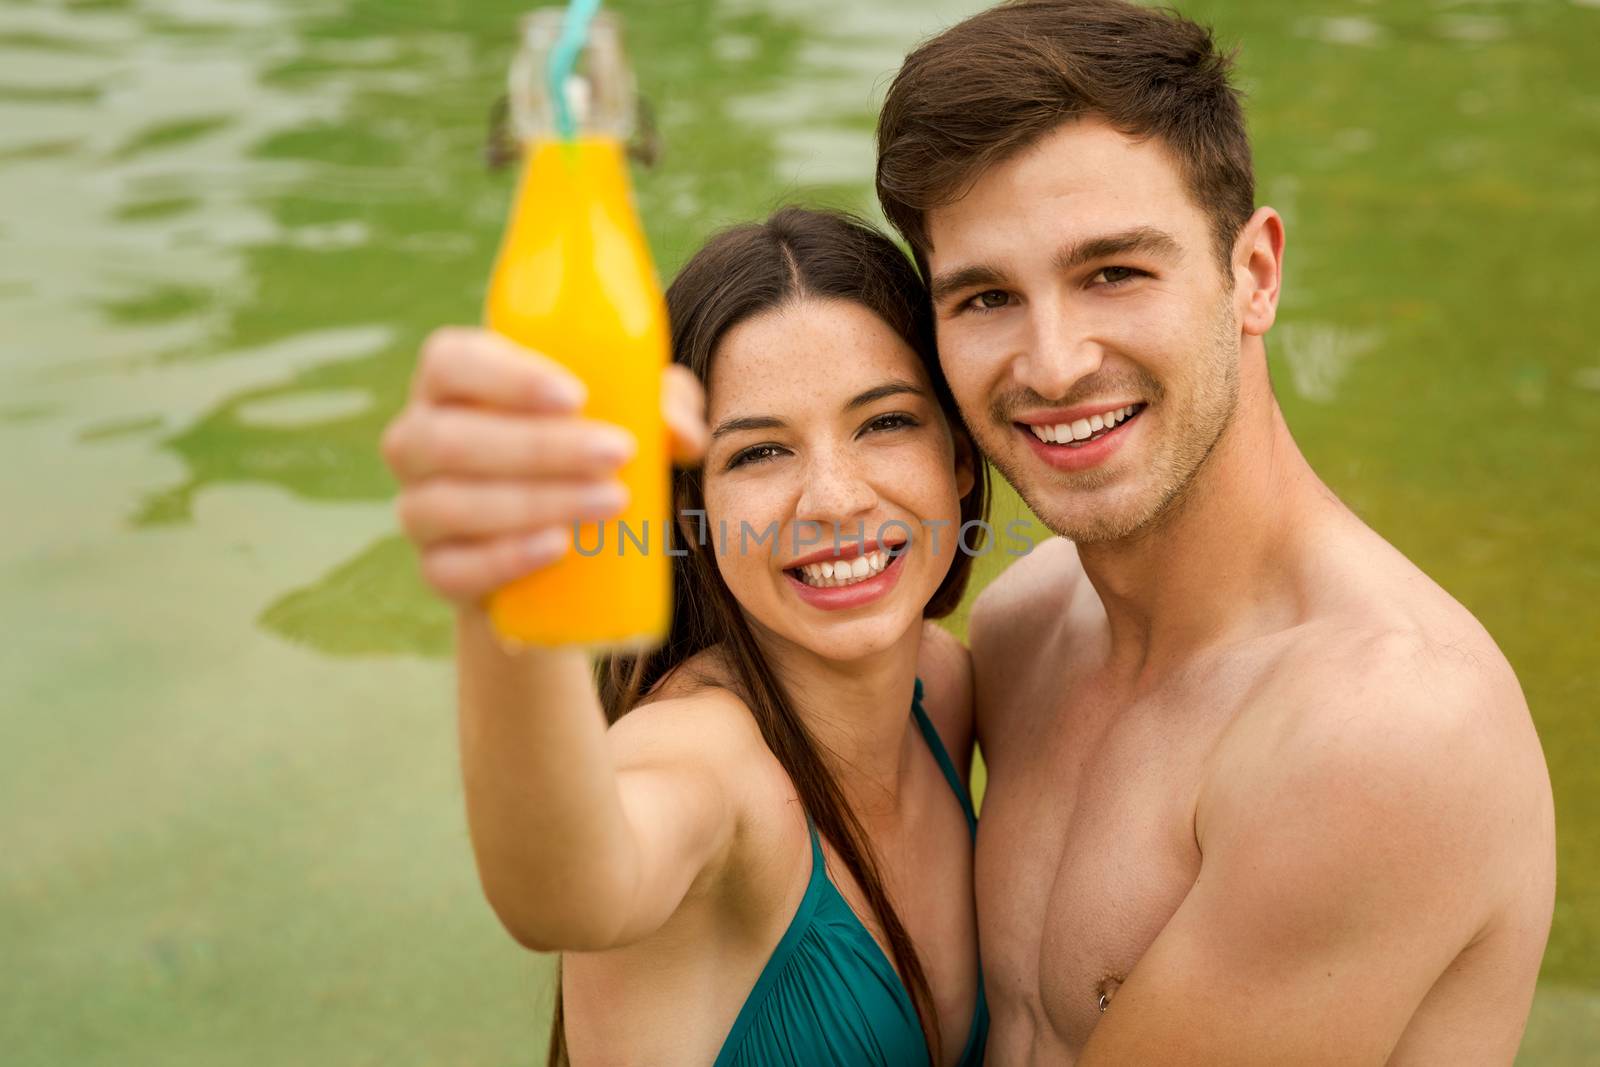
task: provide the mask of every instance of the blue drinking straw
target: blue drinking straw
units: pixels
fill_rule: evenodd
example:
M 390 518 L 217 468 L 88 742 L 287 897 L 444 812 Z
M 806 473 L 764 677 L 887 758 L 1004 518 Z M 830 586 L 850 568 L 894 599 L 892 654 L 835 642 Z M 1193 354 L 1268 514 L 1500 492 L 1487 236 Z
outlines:
M 558 133 L 565 140 L 572 140 L 576 133 L 576 122 L 569 105 L 566 89 L 588 37 L 589 27 L 601 4 L 601 0 L 569 0 L 559 37 L 550 55 L 547 74 L 550 96 L 554 103 Z

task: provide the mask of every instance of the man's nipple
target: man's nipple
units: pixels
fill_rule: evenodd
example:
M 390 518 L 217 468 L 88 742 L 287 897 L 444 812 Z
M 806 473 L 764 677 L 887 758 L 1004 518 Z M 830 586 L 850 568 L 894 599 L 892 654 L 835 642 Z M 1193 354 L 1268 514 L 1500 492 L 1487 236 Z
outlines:
M 1124 980 L 1124 976 L 1112 975 L 1107 975 L 1100 980 L 1095 987 L 1096 1001 L 1098 1009 L 1102 1014 L 1107 1010 L 1113 997 Z

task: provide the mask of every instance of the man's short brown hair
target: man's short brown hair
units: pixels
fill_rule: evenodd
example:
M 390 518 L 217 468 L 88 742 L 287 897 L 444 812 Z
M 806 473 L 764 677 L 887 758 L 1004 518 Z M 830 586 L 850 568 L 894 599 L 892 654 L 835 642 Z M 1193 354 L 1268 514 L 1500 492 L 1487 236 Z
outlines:
M 1069 120 L 1096 116 L 1128 136 L 1159 139 L 1173 155 L 1194 201 L 1208 216 L 1219 256 L 1226 263 L 1239 230 L 1255 210 L 1251 152 L 1238 93 L 1228 82 L 1233 57 L 1219 52 L 1208 29 L 1173 13 L 1117 0 L 1016 0 L 979 13 L 925 42 L 908 56 L 890 88 L 879 119 L 876 188 L 886 217 L 907 240 L 923 264 L 930 246 L 925 212 L 960 198 L 987 168 L 1027 147 Z

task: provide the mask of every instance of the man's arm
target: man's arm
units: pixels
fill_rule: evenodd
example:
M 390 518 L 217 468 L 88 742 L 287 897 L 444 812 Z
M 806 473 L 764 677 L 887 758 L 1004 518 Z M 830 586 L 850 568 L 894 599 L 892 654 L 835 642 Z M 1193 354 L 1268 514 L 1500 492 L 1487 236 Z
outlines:
M 1386 640 L 1359 665 L 1339 656 L 1343 676 L 1306 673 L 1258 701 L 1218 748 L 1197 805 L 1196 836 L 1204 859 L 1194 888 L 1121 987 L 1084 1051 L 1079 1067 L 1134 1064 L 1277 1065 L 1381 1064 L 1387 1060 L 1420 1002 L 1453 959 L 1480 935 L 1497 906 L 1513 891 L 1512 857 L 1538 817 L 1537 792 L 1503 747 L 1505 687 L 1483 684 L 1478 672 L 1429 670 L 1427 652 Z

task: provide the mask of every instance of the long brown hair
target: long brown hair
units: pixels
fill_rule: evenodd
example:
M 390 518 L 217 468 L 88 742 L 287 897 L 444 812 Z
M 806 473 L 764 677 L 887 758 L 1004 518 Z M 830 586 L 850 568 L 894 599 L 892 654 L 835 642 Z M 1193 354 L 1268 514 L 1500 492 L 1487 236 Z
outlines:
M 759 314 L 805 298 L 849 300 L 882 318 L 917 354 L 932 381 L 936 397 L 961 447 L 972 448 L 935 354 L 929 301 L 913 266 L 891 240 L 849 215 L 788 207 L 763 222 L 737 226 L 715 235 L 682 269 L 667 292 L 673 356 L 706 384 L 718 343 L 732 327 Z M 904 980 L 935 1057 L 940 1042 L 932 994 L 920 959 L 887 893 L 871 843 L 780 679 L 767 661 L 740 606 L 720 576 L 711 538 L 690 537 L 672 564 L 674 612 L 669 634 L 662 646 L 642 655 L 608 657 L 597 668 L 601 700 L 610 723 L 630 711 L 652 687 L 700 652 L 719 645 L 739 695 L 752 712 L 765 741 L 790 778 L 805 811 L 859 885 L 889 944 L 891 958 Z M 972 555 L 959 551 L 924 611 L 925 618 L 942 618 L 958 606 L 971 570 Z M 703 481 L 698 468 L 673 474 L 674 515 L 704 511 Z M 961 523 L 987 519 L 988 471 L 973 449 L 974 487 L 961 501 Z M 551 1066 L 567 1063 L 558 977 L 550 1053 Z M 974 550 L 981 544 L 983 527 L 973 527 L 978 536 L 965 539 Z
M 1159 139 L 1173 155 L 1194 201 L 1208 216 L 1217 253 L 1225 265 L 1239 230 L 1255 210 L 1251 150 L 1238 93 L 1229 80 L 1233 56 L 1219 51 L 1208 29 L 1177 14 L 1119 0 L 1017 0 L 978 13 L 926 41 L 908 56 L 888 91 L 877 125 L 877 191 L 885 216 L 907 238 L 922 265 L 929 247 L 925 212 L 961 197 L 981 173 L 1073 119 L 1096 115 L 1129 137 Z

